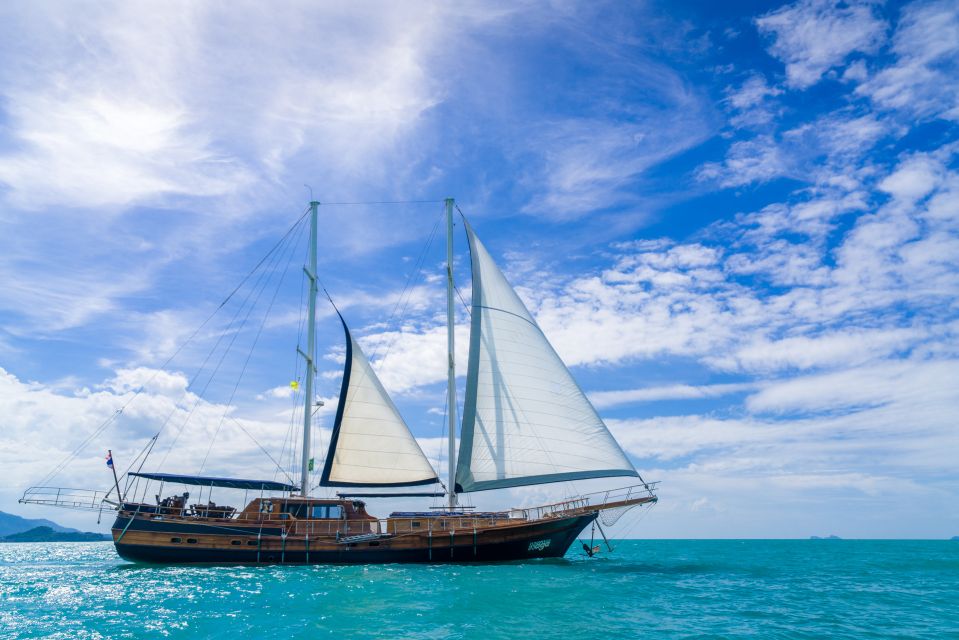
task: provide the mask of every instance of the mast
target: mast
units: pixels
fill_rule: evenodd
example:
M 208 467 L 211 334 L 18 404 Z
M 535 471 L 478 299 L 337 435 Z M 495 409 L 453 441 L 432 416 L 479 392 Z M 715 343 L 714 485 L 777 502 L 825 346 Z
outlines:
M 310 282 L 307 324 L 307 352 L 300 351 L 307 364 L 305 389 L 301 479 L 301 495 L 307 497 L 309 490 L 309 474 L 311 427 L 311 423 L 313 403 L 313 387 L 315 367 L 313 359 L 315 350 L 315 311 L 317 292 L 317 219 L 318 201 L 310 201 L 311 210 L 310 233 L 310 246 L 309 267 L 304 269 Z
M 455 365 L 454 354 L 454 307 L 453 298 L 454 292 L 453 269 L 453 216 L 454 198 L 446 198 L 445 203 L 447 227 L 447 310 L 448 332 L 448 396 L 447 400 L 449 425 L 448 450 L 448 507 L 452 511 L 456 505 L 455 481 L 456 411 Z

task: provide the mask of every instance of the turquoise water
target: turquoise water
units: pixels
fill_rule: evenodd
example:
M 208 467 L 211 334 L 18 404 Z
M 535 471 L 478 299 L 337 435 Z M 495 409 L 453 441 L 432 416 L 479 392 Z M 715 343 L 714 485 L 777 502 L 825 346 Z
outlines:
M 590 560 L 572 553 L 566 559 L 503 565 L 366 566 L 162 567 L 134 565 L 118 560 L 110 543 L 0 544 L 0 638 L 385 638 L 824 638 L 959 638 L 959 543 L 942 541 L 624 541 L 611 553 Z

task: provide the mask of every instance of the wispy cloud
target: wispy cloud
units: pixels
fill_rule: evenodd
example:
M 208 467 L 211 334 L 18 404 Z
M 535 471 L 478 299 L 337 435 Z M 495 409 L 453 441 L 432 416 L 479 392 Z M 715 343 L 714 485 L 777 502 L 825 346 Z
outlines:
M 683 384 L 612 391 L 596 391 L 589 393 L 590 400 L 599 410 L 627 404 L 664 400 L 717 398 L 725 395 L 750 391 L 756 387 L 756 383 L 727 383 L 695 386 Z

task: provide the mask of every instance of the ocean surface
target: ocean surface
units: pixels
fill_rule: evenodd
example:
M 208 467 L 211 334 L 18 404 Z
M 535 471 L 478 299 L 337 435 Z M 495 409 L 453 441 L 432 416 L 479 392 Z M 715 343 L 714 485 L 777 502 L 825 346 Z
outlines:
M 566 559 L 502 565 L 257 566 L 147 566 L 121 562 L 110 543 L 0 544 L 0 638 L 571 638 L 959 638 L 959 542 L 941 541 L 621 541 L 613 552 L 589 559 L 572 550 Z

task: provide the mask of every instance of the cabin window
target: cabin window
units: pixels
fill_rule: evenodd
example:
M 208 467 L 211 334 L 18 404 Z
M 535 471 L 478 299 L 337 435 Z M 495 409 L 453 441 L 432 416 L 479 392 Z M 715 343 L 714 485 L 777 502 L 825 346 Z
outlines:
M 239 540 L 232 540 L 231 543 L 231 545 L 241 545 L 241 541 Z
M 171 537 L 170 540 L 171 543 L 179 543 L 181 542 L 181 538 L 179 537 Z
M 188 544 L 195 544 L 197 543 L 197 539 L 193 538 L 188 538 L 187 541 Z
M 421 527 L 421 523 L 418 521 L 412 521 L 411 523 L 411 527 L 416 528 Z
M 258 545 L 258 541 L 256 540 L 248 540 L 247 543 L 248 546 L 256 546 Z
M 342 515 L 342 507 L 339 505 L 314 505 L 312 509 L 312 518 L 317 519 L 341 519 Z

